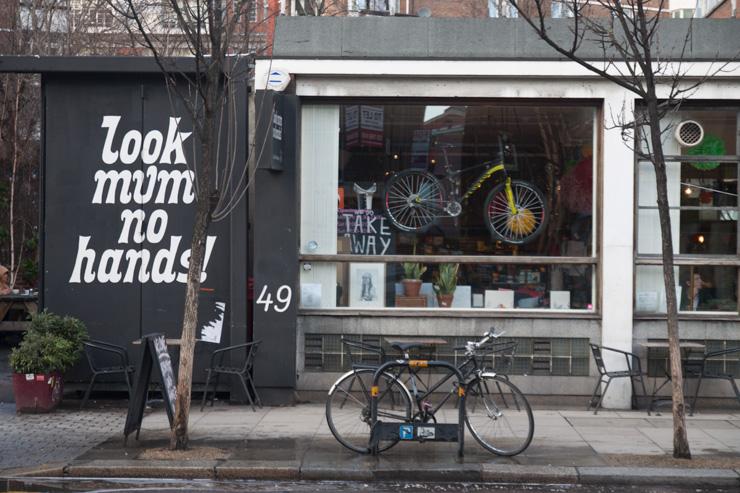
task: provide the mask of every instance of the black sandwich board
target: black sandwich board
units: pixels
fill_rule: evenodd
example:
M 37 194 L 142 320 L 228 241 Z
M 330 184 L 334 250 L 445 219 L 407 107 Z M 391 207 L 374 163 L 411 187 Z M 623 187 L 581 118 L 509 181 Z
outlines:
M 152 367 L 156 367 L 161 381 L 163 398 L 171 428 L 174 419 L 176 390 L 176 385 L 171 360 L 168 352 L 164 333 L 155 333 L 142 336 L 142 343 L 144 347 L 133 396 L 130 401 L 124 431 L 124 446 L 129 434 L 136 430 L 136 439 L 138 439 L 146 403 L 146 398 L 151 376 Z

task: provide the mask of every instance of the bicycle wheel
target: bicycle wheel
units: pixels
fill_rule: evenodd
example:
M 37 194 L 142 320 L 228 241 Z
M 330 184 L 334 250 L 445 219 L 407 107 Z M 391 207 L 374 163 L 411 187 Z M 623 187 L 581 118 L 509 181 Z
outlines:
M 420 170 L 406 170 L 392 176 L 386 184 L 385 201 L 385 207 L 387 215 L 394 226 L 403 231 L 414 231 L 422 229 L 432 223 L 436 218 L 444 214 L 444 190 L 439 180 L 430 173 Z
M 500 183 L 489 193 L 484 206 L 484 217 L 489 230 L 495 239 L 513 244 L 524 244 L 536 238 L 545 228 L 548 216 L 544 196 L 535 186 L 523 181 L 511 180 L 511 189 L 516 209 L 516 214 L 512 211 L 507 198 L 506 183 Z
M 466 423 L 474 438 L 486 449 L 498 455 L 507 456 L 517 455 L 526 449 L 532 440 L 534 429 L 534 420 L 530 406 L 525 397 L 518 388 L 507 379 L 497 375 L 489 374 L 484 374 L 479 378 L 468 385 L 466 393 Z
M 367 369 L 359 369 L 344 375 L 331 387 L 326 404 L 326 419 L 332 434 L 344 446 L 358 453 L 369 453 L 370 425 L 370 391 L 375 370 Z M 408 390 L 393 375 L 385 373 L 379 380 L 378 420 L 396 422 L 410 421 L 412 408 Z M 379 444 L 379 451 L 387 450 L 399 441 L 384 441 Z

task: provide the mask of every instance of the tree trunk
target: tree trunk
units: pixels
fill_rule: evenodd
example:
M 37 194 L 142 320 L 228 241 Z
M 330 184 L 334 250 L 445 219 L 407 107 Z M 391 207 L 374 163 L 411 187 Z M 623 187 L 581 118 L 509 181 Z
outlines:
M 207 228 L 210 223 L 212 210 L 210 171 L 215 164 L 210 161 L 215 158 L 213 152 L 214 144 L 212 128 L 213 117 L 206 114 L 203 119 L 205 128 L 201 140 L 202 151 L 201 155 L 202 161 L 197 167 L 197 181 L 198 185 L 196 211 L 189 265 L 181 341 L 175 412 L 171 435 L 170 449 L 175 450 L 185 450 L 188 445 L 188 425 L 191 400 L 193 364 L 198 314 L 200 279 L 204 259 Z
M 657 202 L 659 214 L 662 243 L 663 272 L 666 296 L 667 318 L 667 329 L 669 348 L 670 371 L 672 388 L 673 435 L 673 457 L 691 459 L 685 420 L 685 403 L 683 391 L 683 380 L 678 320 L 678 309 L 674 268 L 673 246 L 669 205 L 668 200 L 666 166 L 662 147 L 659 112 L 657 106 L 657 98 L 648 98 L 647 105 L 650 129 L 650 140 L 652 145 L 653 163 L 656 176 L 657 192 Z
M 16 261 L 15 240 L 15 200 L 16 182 L 18 171 L 18 154 L 19 150 L 18 145 L 18 123 L 20 107 L 20 102 L 22 86 L 21 82 L 20 75 L 16 75 L 15 98 L 13 120 L 13 133 L 12 168 L 10 180 L 9 201 L 8 207 L 9 213 L 9 228 L 10 250 L 9 280 L 10 287 L 14 287 L 17 280 L 18 266 Z

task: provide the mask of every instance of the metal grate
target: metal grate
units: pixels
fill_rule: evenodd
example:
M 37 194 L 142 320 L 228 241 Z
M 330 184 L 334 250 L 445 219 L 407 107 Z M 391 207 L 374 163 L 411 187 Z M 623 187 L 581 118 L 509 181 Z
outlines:
M 692 147 L 700 144 L 704 136 L 704 131 L 702 127 L 698 122 L 691 120 L 680 122 L 676 129 L 675 136 L 680 144 L 685 147 Z
M 513 365 L 508 373 L 517 375 L 587 376 L 589 372 L 589 359 L 588 338 L 501 338 L 496 342 L 507 342 L 512 341 L 517 343 Z M 305 370 L 335 372 L 350 369 L 351 363 L 342 346 L 341 341 L 342 336 L 333 334 L 307 334 L 305 338 Z M 444 360 L 454 364 L 461 364 L 465 354 L 461 351 L 454 351 L 455 347 L 463 346 L 471 337 L 439 336 L 447 340 L 447 344 L 431 348 L 426 348 L 412 352 L 412 358 Z M 371 335 L 347 335 L 346 339 L 374 345 L 382 345 L 388 356 L 393 356 L 397 353 L 384 341 L 391 336 L 373 334 Z M 380 362 L 377 353 L 365 353 L 353 350 L 353 355 L 364 363 L 376 364 Z M 492 356 L 485 356 L 484 363 L 486 368 L 495 369 L 499 368 L 501 362 Z

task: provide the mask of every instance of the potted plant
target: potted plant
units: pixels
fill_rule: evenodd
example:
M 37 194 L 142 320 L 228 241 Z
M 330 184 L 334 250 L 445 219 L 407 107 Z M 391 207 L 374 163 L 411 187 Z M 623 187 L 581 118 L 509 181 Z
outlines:
M 404 272 L 404 278 L 402 279 L 402 283 L 404 291 L 404 295 L 408 297 L 415 297 L 419 296 L 422 282 L 420 277 L 426 272 L 427 268 L 420 263 L 406 262 L 402 264 Z
M 457 277 L 459 268 L 459 264 L 455 263 L 446 263 L 444 264 L 440 264 L 438 274 L 434 285 L 434 289 L 437 295 L 438 303 L 441 308 L 447 308 L 451 307 L 457 282 Z
M 33 316 L 29 328 L 19 346 L 11 351 L 10 364 L 13 374 L 13 386 L 17 412 L 50 412 L 58 405 L 62 397 L 63 387 L 62 376 L 64 372 L 76 363 L 82 351 L 83 343 L 87 335 L 85 325 L 76 318 L 58 315 L 44 311 Z

